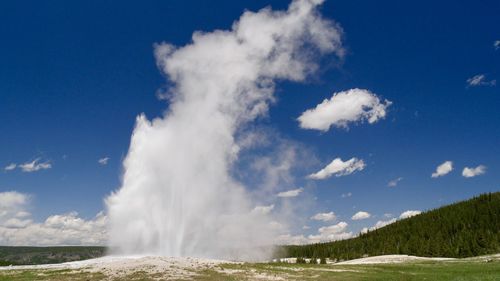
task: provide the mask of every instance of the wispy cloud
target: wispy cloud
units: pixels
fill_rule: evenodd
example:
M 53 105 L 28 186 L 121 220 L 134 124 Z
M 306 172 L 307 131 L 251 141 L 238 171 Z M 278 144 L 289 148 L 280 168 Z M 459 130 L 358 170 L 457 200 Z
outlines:
M 318 180 L 326 179 L 332 176 L 336 176 L 337 177 L 349 175 L 357 171 L 361 171 L 366 167 L 364 161 L 356 158 L 352 158 L 344 162 L 341 158 L 336 158 L 329 164 L 324 168 L 317 172 L 309 175 L 308 178 Z
M 351 90 L 335 93 L 330 99 L 326 99 L 314 108 L 304 111 L 298 119 L 301 128 L 308 129 L 314 129 L 322 131 L 328 131 L 331 126 L 347 128 L 349 123 L 361 122 L 366 120 L 371 124 L 376 122 L 386 116 L 386 109 L 393 103 L 387 100 L 383 101 L 370 91 L 362 89 L 351 89 Z
M 14 170 L 17 166 L 17 165 L 18 164 L 12 163 L 8 165 L 3 169 L 6 171 L 10 171 Z
M 493 45 L 495 49 L 496 50 L 500 49 L 500 40 L 495 40 L 497 41 L 494 41 Z
M 303 190 L 303 188 L 300 188 L 296 189 L 290 190 L 282 192 L 281 192 L 276 195 L 279 197 L 295 197 L 299 195 Z
M 108 157 L 102 157 L 104 158 L 100 158 L 98 161 L 99 164 L 102 165 L 107 165 L 109 160 L 111 159 Z
M 401 180 L 403 180 L 403 177 L 399 177 L 397 178 L 392 180 L 388 182 L 388 187 L 396 187 Z
M 446 175 L 447 174 L 453 170 L 453 162 L 451 161 L 446 161 L 440 165 L 436 168 L 436 171 L 430 176 L 433 178 L 435 178 Z
M 18 167 L 24 172 L 34 172 L 47 169 L 50 169 L 52 166 L 49 161 L 41 162 L 39 157 L 31 162 L 27 162 L 23 164 L 19 164 Z
M 472 87 L 477 86 L 495 86 L 496 84 L 496 80 L 487 80 L 485 74 L 479 74 L 467 79 L 467 81 L 468 85 Z
M 350 192 L 345 193 L 341 194 L 342 199 L 343 198 L 347 198 L 352 196 L 352 193 Z
M 465 167 L 462 172 L 462 176 L 469 178 L 481 175 L 485 173 L 486 171 L 486 166 L 482 165 L 480 165 L 476 167 Z

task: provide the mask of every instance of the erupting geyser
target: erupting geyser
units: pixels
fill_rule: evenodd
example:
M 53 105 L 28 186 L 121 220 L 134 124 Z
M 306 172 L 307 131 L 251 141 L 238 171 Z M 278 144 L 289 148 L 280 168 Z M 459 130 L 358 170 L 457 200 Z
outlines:
M 312 60 L 320 54 L 331 53 L 341 56 L 340 29 L 332 22 L 321 18 L 316 9 L 322 0 L 298 0 L 291 3 L 287 11 L 275 11 L 264 9 L 258 12 L 245 12 L 229 31 L 216 30 L 210 33 L 194 32 L 191 44 L 178 48 L 165 43 L 155 46 L 156 61 L 172 83 L 169 108 L 163 117 L 148 121 L 144 115 L 139 115 L 131 140 L 129 151 L 124 163 L 123 183 L 120 189 L 107 198 L 109 221 L 110 247 L 115 254 L 153 254 L 173 256 L 191 256 L 236 259 L 263 259 L 268 253 L 258 246 L 273 244 L 274 235 L 270 215 L 251 211 L 259 202 L 252 202 L 244 186 L 231 177 L 231 170 L 240 149 L 234 135 L 243 125 L 266 113 L 269 101 L 273 99 L 274 79 L 300 81 L 317 68 Z

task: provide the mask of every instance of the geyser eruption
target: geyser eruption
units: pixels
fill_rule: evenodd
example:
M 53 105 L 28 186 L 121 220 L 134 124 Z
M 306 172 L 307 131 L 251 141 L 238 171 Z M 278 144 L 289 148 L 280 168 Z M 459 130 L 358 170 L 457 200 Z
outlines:
M 340 44 L 341 30 L 332 22 L 321 18 L 316 9 L 322 0 L 295 0 L 286 11 L 273 11 L 267 8 L 256 12 L 245 12 L 229 31 L 194 32 L 191 44 L 177 48 L 168 44 L 160 44 L 155 47 L 156 62 L 172 83 L 169 108 L 163 117 L 148 121 L 144 115 L 139 115 L 131 140 L 129 151 L 124 163 L 124 174 L 121 188 L 107 198 L 109 220 L 110 247 L 115 254 L 153 254 L 173 256 L 191 256 L 236 259 L 259 259 L 268 254 L 261 246 L 271 245 L 275 236 L 271 215 L 251 210 L 259 203 L 252 200 L 243 185 L 230 176 L 240 148 L 234 136 L 244 124 L 267 112 L 268 103 L 273 99 L 274 79 L 301 81 L 317 67 L 312 58 L 327 53 L 343 54 Z

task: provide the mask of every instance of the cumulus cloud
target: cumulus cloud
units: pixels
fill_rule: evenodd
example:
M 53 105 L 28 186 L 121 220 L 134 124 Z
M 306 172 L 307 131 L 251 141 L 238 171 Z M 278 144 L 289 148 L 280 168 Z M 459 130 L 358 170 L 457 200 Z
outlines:
M 334 93 L 330 100 L 326 99 L 320 104 L 313 109 L 305 110 L 298 119 L 301 128 L 308 129 L 314 129 L 324 131 L 328 131 L 333 126 L 347 128 L 349 123 L 367 121 L 371 124 L 376 122 L 381 119 L 385 118 L 387 109 L 392 103 L 387 100 L 382 102 L 379 97 L 367 90 L 359 89 L 351 89 L 351 90 Z
M 388 187 L 396 187 L 401 180 L 403 179 L 402 177 L 398 177 L 398 178 L 392 180 L 388 182 Z
M 104 245 L 107 239 L 106 230 L 106 216 L 101 212 L 96 215 L 93 219 L 87 220 L 80 218 L 76 212 L 71 212 L 67 214 L 49 216 L 43 223 L 34 222 L 28 209 L 32 196 L 14 191 L 0 192 L 0 244 L 12 246 L 44 246 L 67 245 Z
M 17 213 L 18 214 L 24 211 L 26 207 L 30 200 L 30 196 L 26 194 L 21 193 L 14 191 L 8 191 L 6 192 L 0 192 L 0 224 L 2 224 L 6 221 L 11 218 L 17 217 Z
M 399 219 L 404 219 L 408 218 L 421 214 L 421 211 L 419 210 L 407 210 L 400 214 Z
M 360 211 L 358 212 L 351 217 L 352 220 L 360 220 L 367 219 L 371 217 L 371 214 L 367 212 L 363 211 Z
M 315 220 L 327 222 L 328 221 L 332 221 L 336 220 L 336 215 L 333 213 L 335 212 L 330 212 L 326 213 L 318 213 L 311 217 L 310 219 Z
M 303 190 L 303 188 L 300 188 L 296 189 L 290 190 L 282 192 L 281 192 L 276 195 L 279 197 L 295 197 L 299 195 Z
M 29 219 L 11 218 L 10 218 L 3 223 L 1 227 L 16 229 L 24 228 L 31 224 L 33 220 Z
M 380 220 L 376 222 L 376 224 L 371 227 L 366 227 L 361 230 L 361 233 L 366 233 L 366 232 L 375 230 L 383 227 L 393 223 L 397 221 L 397 219 L 395 218 L 388 220 Z
M 493 45 L 495 49 L 496 50 L 500 49 L 500 40 L 495 40 Z
M 5 171 L 10 171 L 14 170 L 17 166 L 17 164 L 13 163 L 10 164 L 5 167 L 4 168 Z
M 453 162 L 451 161 L 446 161 L 440 165 L 436 168 L 436 171 L 430 176 L 433 178 L 435 178 L 446 175 L 447 174 L 453 170 Z
M 485 74 L 479 74 L 467 79 L 468 86 L 495 86 L 496 84 L 496 80 L 487 80 Z
M 324 168 L 317 172 L 309 175 L 308 178 L 318 180 L 326 179 L 332 176 L 336 176 L 337 177 L 349 175 L 357 171 L 362 171 L 365 167 L 364 161 L 356 158 L 352 158 L 344 162 L 341 158 L 336 158 L 329 164 Z
M 314 243 L 334 241 L 348 239 L 353 237 L 353 233 L 347 230 L 348 224 L 342 221 L 337 224 L 332 225 L 319 228 L 317 233 L 306 236 L 302 234 L 298 235 L 284 234 L 279 236 L 276 241 L 277 244 L 300 245 Z M 310 229 L 308 227 L 303 229 Z
M 39 157 L 31 162 L 27 162 L 23 164 L 18 165 L 19 168 L 24 172 L 35 172 L 41 170 L 50 169 L 52 166 L 49 161 L 41 162 Z
M 476 167 L 465 167 L 462 172 L 462 176 L 468 178 L 478 176 L 484 174 L 486 171 L 486 166 L 482 165 L 480 165 Z
M 342 221 L 337 224 L 329 226 L 318 228 L 318 234 L 314 235 L 309 235 L 308 238 L 309 243 L 315 243 L 333 241 L 342 240 L 350 238 L 353 236 L 353 232 L 347 232 L 348 223 Z
M 398 219 L 396 218 L 391 218 L 393 219 L 385 220 L 380 220 L 376 222 L 376 224 L 371 227 L 366 227 L 361 230 L 361 233 L 365 233 L 369 231 L 371 231 L 384 227 L 397 221 L 398 221 Z M 399 221 L 400 220 L 408 218 L 421 214 L 421 211 L 417 210 L 408 210 L 403 212 L 402 212 L 399 217 Z M 385 217 L 390 217 L 393 215 L 391 214 L 384 214 Z
M 99 159 L 98 158 L 98 163 L 101 165 L 107 165 L 110 158 L 108 157 L 104 157 Z

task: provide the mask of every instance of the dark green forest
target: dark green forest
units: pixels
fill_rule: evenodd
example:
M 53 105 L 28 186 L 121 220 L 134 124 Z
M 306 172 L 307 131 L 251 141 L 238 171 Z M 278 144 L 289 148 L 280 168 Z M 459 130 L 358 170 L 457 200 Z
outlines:
M 393 254 L 402 254 L 432 257 L 449 257 L 460 258 L 497 253 L 500 253 L 500 192 L 480 195 L 471 199 L 428 211 L 416 216 L 398 221 L 382 228 L 363 234 L 355 238 L 339 241 L 297 246 L 285 246 L 280 251 L 280 256 L 328 258 L 339 260 L 345 260 L 371 256 Z
M 17 265 L 47 264 L 50 263 L 58 263 L 81 260 L 99 257 L 105 255 L 106 247 L 76 246 L 45 247 L 18 247 L 0 246 L 0 266 Z

